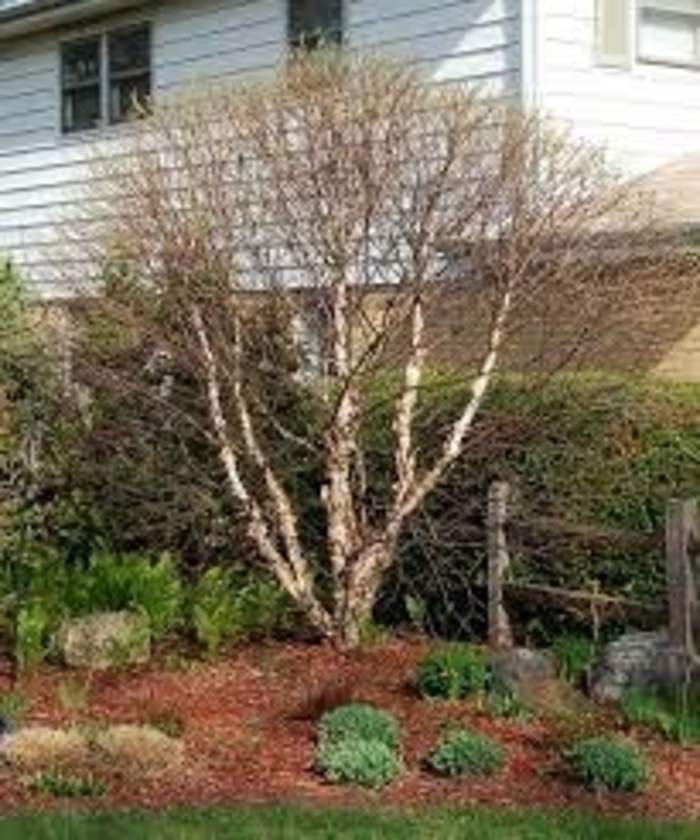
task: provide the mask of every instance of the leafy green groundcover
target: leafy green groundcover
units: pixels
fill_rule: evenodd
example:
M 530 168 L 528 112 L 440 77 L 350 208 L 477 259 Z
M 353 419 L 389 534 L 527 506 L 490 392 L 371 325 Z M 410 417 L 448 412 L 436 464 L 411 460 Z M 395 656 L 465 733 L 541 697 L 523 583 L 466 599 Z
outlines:
M 236 838 L 240 840 L 255 840 L 303 838 L 334 840 L 409 840 L 413 838 L 460 840 L 487 837 L 491 840 L 625 840 L 695 840 L 700 834 L 700 823 L 656 823 L 645 821 L 603 819 L 589 814 L 567 813 L 548 813 L 474 808 L 467 810 L 444 809 L 417 813 L 399 813 L 380 811 L 325 810 L 288 806 L 247 806 L 241 807 L 187 810 L 160 813 L 46 814 L 16 816 L 0 820 L 0 836 L 5 840 L 120 840 L 139 840 L 143 838 L 165 840 L 202 840 L 212 838 Z

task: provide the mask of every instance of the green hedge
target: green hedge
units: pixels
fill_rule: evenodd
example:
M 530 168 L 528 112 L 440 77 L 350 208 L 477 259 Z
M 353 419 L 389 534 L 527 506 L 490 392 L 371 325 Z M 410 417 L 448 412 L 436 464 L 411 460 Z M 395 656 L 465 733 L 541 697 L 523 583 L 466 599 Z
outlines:
M 485 578 L 484 523 L 488 485 L 496 479 L 509 481 L 513 492 L 513 520 L 508 531 L 515 580 L 581 590 L 598 586 L 605 593 L 650 601 L 664 597 L 663 522 L 668 498 L 700 494 L 700 388 L 595 376 L 554 378 L 539 388 L 519 380 L 503 380 L 494 388 L 465 455 L 409 527 L 402 542 L 401 561 L 384 590 L 383 613 L 390 620 L 413 617 L 440 635 L 469 635 L 483 633 L 485 614 Z M 588 612 L 561 614 L 529 596 L 511 603 L 521 629 L 546 639 L 553 633 L 589 619 Z M 443 379 L 426 394 L 424 441 L 434 441 L 464 395 L 462 389 Z M 377 462 L 387 457 L 388 441 L 375 436 Z M 611 622 L 628 623 L 629 614 L 610 615 Z M 632 617 L 637 624 L 646 618 L 643 612 Z
M 399 561 L 383 588 L 377 619 L 390 624 L 411 622 L 441 636 L 480 636 L 485 626 L 485 511 L 488 486 L 495 479 L 510 481 L 514 497 L 514 520 L 508 530 L 515 579 L 581 590 L 597 586 L 604 592 L 644 600 L 656 600 L 665 593 L 662 545 L 664 509 L 670 496 L 691 496 L 700 490 L 700 388 L 665 385 L 642 380 L 578 375 L 535 385 L 522 379 L 505 379 L 495 384 L 463 457 L 407 527 L 401 541 Z M 189 566 L 224 565 L 249 558 L 241 522 L 233 526 L 216 452 L 189 427 L 168 422 L 132 395 L 103 395 L 95 390 L 89 431 L 66 422 L 52 441 L 55 451 L 46 504 L 32 529 L 42 541 L 54 541 L 62 552 L 84 561 L 98 540 L 119 551 L 174 552 Z M 393 476 L 391 415 L 397 384 L 389 378 L 376 380 L 363 430 L 371 505 L 378 516 L 386 505 Z M 280 466 L 289 465 L 290 483 L 301 502 L 304 536 L 314 555 L 323 558 L 323 509 L 318 498 L 324 468 L 319 454 L 291 447 L 288 440 L 280 440 L 274 457 Z M 448 374 L 430 377 L 422 396 L 417 435 L 424 464 L 428 461 L 465 398 L 465 387 Z M 512 601 L 518 629 L 539 641 L 590 618 L 585 609 L 580 615 L 553 611 L 529 597 Z M 314 426 L 317 408 L 298 393 L 284 393 L 278 406 L 302 432 Z M 177 384 L 181 398 L 191 400 L 195 391 L 187 380 Z M 609 618 L 619 624 L 645 619 L 625 614 Z M 202 482 L 202 465 L 211 464 L 207 480 Z

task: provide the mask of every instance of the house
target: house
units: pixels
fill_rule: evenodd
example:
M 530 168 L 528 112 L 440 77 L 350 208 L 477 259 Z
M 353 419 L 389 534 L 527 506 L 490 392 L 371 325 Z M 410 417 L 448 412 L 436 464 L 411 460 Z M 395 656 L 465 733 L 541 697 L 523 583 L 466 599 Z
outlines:
M 409 57 L 434 81 L 465 80 L 494 95 L 507 96 L 551 115 L 580 135 L 607 147 L 613 161 L 631 173 L 650 172 L 700 148 L 700 2 L 693 0 L 384 0 L 121 0 L 0 0 L 0 254 L 9 254 L 43 297 L 60 297 L 56 225 L 73 209 L 86 171 L 84 161 L 97 138 L 117 137 L 136 97 L 156 96 L 193 81 L 270 71 L 295 47 L 313 48 L 319 38 Z
M 9 253 L 47 295 L 54 293 L 49 244 L 55 235 L 54 225 L 71 202 L 81 178 L 81 161 L 97 135 L 119 131 L 118 123 L 126 117 L 134 95 L 155 95 L 194 80 L 264 70 L 277 65 L 290 45 L 311 44 L 319 32 L 350 45 L 405 55 L 420 63 L 434 80 L 466 79 L 496 94 L 507 94 L 566 121 L 576 133 L 608 146 L 613 157 L 633 172 L 649 171 L 700 147 L 700 6 L 693 0 L 489 0 L 262 0 L 0 0 L 0 253 Z

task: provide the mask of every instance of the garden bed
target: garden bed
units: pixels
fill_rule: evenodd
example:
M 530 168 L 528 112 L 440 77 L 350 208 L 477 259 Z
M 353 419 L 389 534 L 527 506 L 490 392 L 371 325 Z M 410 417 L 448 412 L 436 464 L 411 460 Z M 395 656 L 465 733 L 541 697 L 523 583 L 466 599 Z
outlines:
M 301 801 L 325 804 L 411 806 L 473 803 L 595 809 L 609 813 L 668 818 L 700 818 L 700 747 L 670 744 L 636 732 L 653 771 L 653 781 L 639 794 L 607 794 L 588 792 L 566 774 L 560 753 L 566 737 L 596 732 L 613 725 L 612 717 L 598 712 L 554 720 L 493 719 L 475 702 L 422 701 L 410 687 L 417 660 L 426 652 L 425 642 L 393 640 L 376 643 L 347 658 L 324 646 L 271 643 L 246 645 L 213 662 L 189 660 L 177 654 L 163 655 L 155 665 L 127 671 L 86 676 L 46 666 L 14 687 L 14 707 L 26 702 L 25 721 L 29 724 L 97 727 L 106 723 L 146 723 L 174 731 L 184 739 L 185 761 L 181 772 L 137 778 L 113 766 L 104 795 L 80 798 L 80 807 L 140 806 L 161 808 L 173 805 L 206 804 L 228 801 Z M 351 695 L 389 710 L 400 721 L 407 772 L 378 793 L 328 784 L 314 772 L 315 719 L 328 703 L 347 701 Z M 491 778 L 436 779 L 422 768 L 422 759 L 451 724 L 459 724 L 496 737 L 507 750 L 506 768 Z M 0 770 L 0 810 L 76 806 L 76 801 L 30 790 L 21 774 L 7 767 Z M 0 688 L 5 693 L 13 687 L 3 676 Z

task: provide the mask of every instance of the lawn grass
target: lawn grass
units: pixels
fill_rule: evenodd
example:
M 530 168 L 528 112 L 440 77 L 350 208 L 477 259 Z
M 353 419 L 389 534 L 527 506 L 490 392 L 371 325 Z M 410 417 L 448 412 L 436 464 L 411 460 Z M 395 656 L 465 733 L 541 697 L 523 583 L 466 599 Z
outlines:
M 182 810 L 156 813 L 137 812 L 38 814 L 17 815 L 0 820 L 0 839 L 7 840 L 139 840 L 206 840 L 210 838 L 234 838 L 238 840 L 290 840 L 298 838 L 317 840 L 403 840 L 436 838 L 450 840 L 570 840 L 691 840 L 700 837 L 700 823 L 658 823 L 635 820 L 606 819 L 582 813 L 544 813 L 536 811 L 451 808 L 409 813 L 374 811 L 325 810 L 293 806 L 236 806 Z

